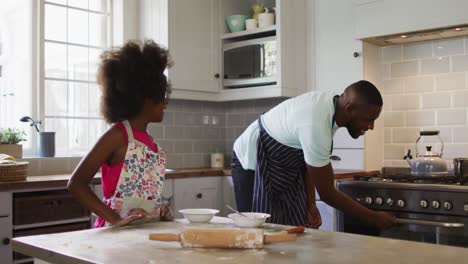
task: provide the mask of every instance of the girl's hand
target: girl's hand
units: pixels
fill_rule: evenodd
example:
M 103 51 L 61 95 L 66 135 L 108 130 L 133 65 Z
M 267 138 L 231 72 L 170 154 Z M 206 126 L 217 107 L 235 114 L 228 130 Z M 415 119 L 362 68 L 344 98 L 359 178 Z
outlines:
M 151 215 L 147 213 L 144 209 L 138 208 L 134 208 L 129 211 L 126 216 L 121 219 L 121 220 L 114 224 L 113 225 L 114 227 L 118 227 L 128 225 L 133 222 L 140 219 L 150 219 L 151 217 Z
M 308 212 L 306 222 L 304 227 L 317 229 L 321 226 L 322 222 L 321 218 L 320 213 L 315 205 L 314 205 L 312 206 L 311 206 Z
M 160 210 L 160 220 L 163 221 L 173 221 L 174 219 L 173 213 L 170 207 L 166 206 L 162 206 Z

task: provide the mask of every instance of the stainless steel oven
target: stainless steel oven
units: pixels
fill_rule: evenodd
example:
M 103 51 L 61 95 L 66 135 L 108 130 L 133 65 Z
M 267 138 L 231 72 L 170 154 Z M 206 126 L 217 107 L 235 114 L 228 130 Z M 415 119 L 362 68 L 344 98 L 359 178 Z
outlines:
M 368 208 L 375 210 L 386 211 L 396 216 L 400 224 L 387 230 L 381 231 L 347 215 L 341 212 L 338 213 L 338 231 L 359 234 L 429 243 L 464 247 L 468 247 L 468 186 L 464 186 L 454 183 L 444 183 L 436 184 L 401 182 L 390 182 L 380 179 L 368 181 L 344 181 L 338 183 L 337 188 Z

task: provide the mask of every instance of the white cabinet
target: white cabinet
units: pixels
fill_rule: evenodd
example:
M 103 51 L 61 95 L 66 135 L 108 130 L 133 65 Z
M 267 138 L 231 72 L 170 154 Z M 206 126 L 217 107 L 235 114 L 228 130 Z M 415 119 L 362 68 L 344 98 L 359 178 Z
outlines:
M 140 0 L 140 38 L 152 38 L 168 47 L 175 64 L 169 71 L 169 77 L 173 85 L 173 91 L 172 98 L 181 99 L 211 101 L 225 101 L 285 96 L 290 97 L 303 93 L 306 89 L 306 68 L 307 46 L 311 47 L 314 43 L 307 43 L 306 32 L 306 0 L 289 1 L 285 0 L 266 0 L 262 2 L 268 7 L 276 6 L 276 28 L 268 34 L 276 36 L 277 42 L 277 85 L 235 89 L 223 89 L 222 78 L 223 53 L 222 48 L 224 43 L 261 37 L 263 33 L 253 34 L 243 34 L 243 36 L 229 37 L 225 18 L 230 15 L 239 14 L 251 15 L 251 7 L 254 2 L 247 0 Z
M 222 177 L 192 177 L 190 178 L 174 179 L 174 200 L 175 218 L 180 218 L 184 217 L 177 211 L 181 209 L 196 208 L 208 208 L 221 210 L 223 206 L 222 185 Z
M 0 254 L 2 260 L 1 263 L 9 264 L 13 262 L 13 258 L 11 245 L 12 233 L 12 200 L 10 192 L 0 192 Z
M 354 6 L 353 1 L 329 0 L 315 0 L 315 24 L 316 84 L 317 90 L 328 91 L 333 91 L 339 94 L 351 83 L 364 79 L 371 81 L 379 88 L 381 84 L 381 63 L 379 47 L 357 40 L 354 35 L 355 15 L 353 11 Z M 383 164 L 383 118 L 381 117 L 375 122 L 374 131 L 368 131 L 365 136 L 357 140 L 352 139 L 344 128 L 339 129 L 334 138 L 334 148 L 333 155 L 340 156 L 341 161 L 334 162 L 334 168 L 347 169 L 360 169 L 369 170 L 380 169 Z M 360 1 L 372 3 L 374 1 Z
M 223 201 L 222 206 L 220 211 L 222 216 L 226 216 L 232 213 L 232 211 L 227 208 L 226 205 L 230 205 L 232 207 L 236 209 L 236 204 L 234 188 L 233 182 L 231 176 L 225 176 L 223 177 L 222 178 L 222 191 Z
M 372 1 L 355 1 L 355 18 L 355 24 L 356 38 L 360 39 L 364 38 L 416 31 L 459 25 L 468 23 L 468 1 L 464 0 L 376 0 Z
M 322 230 L 332 231 L 336 231 L 336 209 L 328 205 L 324 202 L 320 201 L 316 201 L 316 205 L 320 213 L 322 221 L 322 224 L 319 229 Z

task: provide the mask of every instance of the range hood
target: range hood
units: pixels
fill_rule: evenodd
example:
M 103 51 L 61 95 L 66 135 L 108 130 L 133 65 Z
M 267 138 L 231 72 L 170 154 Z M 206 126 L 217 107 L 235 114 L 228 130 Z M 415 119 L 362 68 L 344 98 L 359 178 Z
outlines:
M 365 38 L 361 40 L 380 46 L 386 46 L 403 44 L 423 41 L 441 39 L 462 36 L 468 36 L 468 23 L 463 25 L 453 26 L 426 30 L 411 32 L 382 36 Z

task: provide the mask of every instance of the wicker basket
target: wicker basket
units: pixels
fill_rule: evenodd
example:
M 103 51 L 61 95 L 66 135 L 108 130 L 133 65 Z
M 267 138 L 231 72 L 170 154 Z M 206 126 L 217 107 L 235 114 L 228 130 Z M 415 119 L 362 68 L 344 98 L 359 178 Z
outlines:
M 29 162 L 17 162 L 13 164 L 0 164 L 0 181 L 21 181 L 26 179 L 27 175 Z

